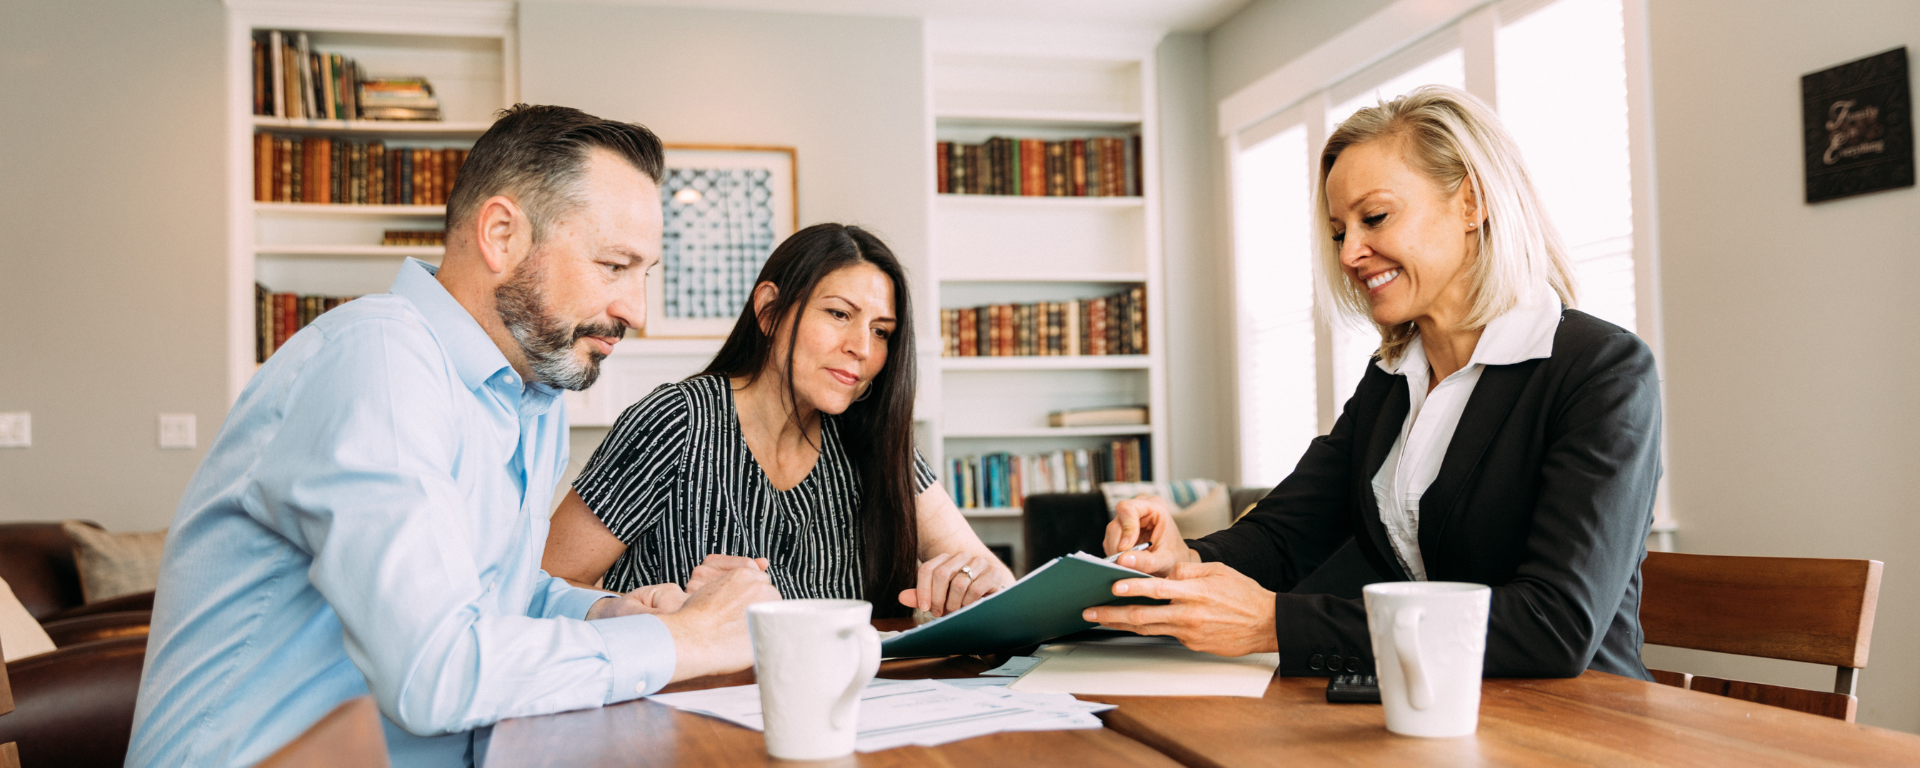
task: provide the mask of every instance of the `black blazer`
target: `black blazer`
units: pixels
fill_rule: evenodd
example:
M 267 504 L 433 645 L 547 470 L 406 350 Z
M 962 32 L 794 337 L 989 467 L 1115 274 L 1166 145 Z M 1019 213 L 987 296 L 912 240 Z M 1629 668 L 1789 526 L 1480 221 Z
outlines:
M 1487 584 L 1492 590 L 1484 674 L 1490 677 L 1573 677 L 1589 668 L 1651 680 L 1639 657 L 1643 639 L 1638 619 L 1640 575 L 1660 467 L 1661 400 L 1652 353 L 1636 335 L 1581 312 L 1564 310 L 1549 358 L 1486 368 L 1474 389 L 1433 483 L 1420 499 L 1419 544 L 1429 579 Z M 1293 472 L 1234 526 L 1190 543 L 1205 560 L 1225 563 L 1277 593 L 1276 630 L 1284 674 L 1327 674 L 1326 660 L 1339 655 L 1342 672 L 1358 658 L 1372 659 L 1363 601 L 1329 594 L 1288 594 L 1349 542 L 1384 580 L 1410 580 L 1393 553 L 1371 486 L 1409 411 L 1407 379 L 1370 366 L 1329 434 L 1314 439 Z M 1355 585 L 1325 591 L 1353 593 Z

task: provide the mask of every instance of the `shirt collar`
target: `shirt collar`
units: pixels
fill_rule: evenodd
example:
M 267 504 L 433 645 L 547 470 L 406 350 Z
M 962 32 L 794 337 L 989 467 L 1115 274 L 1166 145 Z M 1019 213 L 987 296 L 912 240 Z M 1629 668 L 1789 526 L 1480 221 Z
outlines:
M 1551 356 L 1553 342 L 1563 309 L 1557 294 L 1543 282 L 1524 297 L 1516 306 L 1489 322 L 1483 331 L 1468 365 L 1508 365 Z M 1414 370 L 1424 373 L 1428 364 L 1421 339 L 1417 334 L 1404 350 L 1397 362 L 1391 365 L 1382 359 L 1377 364 L 1382 370 L 1394 375 L 1404 375 Z
M 408 258 L 390 288 L 390 293 L 409 299 L 425 318 L 453 363 L 464 384 L 470 389 L 478 389 L 503 368 L 511 368 L 510 364 L 490 337 L 466 308 L 457 302 L 436 279 L 437 268 L 418 259 Z

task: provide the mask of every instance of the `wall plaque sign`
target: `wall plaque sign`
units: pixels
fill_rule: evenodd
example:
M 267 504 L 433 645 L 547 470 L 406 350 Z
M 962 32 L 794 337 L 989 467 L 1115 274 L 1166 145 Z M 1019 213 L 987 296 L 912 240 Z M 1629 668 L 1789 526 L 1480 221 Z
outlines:
M 1908 60 L 1904 47 L 1802 76 L 1806 185 L 1806 201 L 1812 203 L 1894 188 L 1915 186 L 1914 145 Z

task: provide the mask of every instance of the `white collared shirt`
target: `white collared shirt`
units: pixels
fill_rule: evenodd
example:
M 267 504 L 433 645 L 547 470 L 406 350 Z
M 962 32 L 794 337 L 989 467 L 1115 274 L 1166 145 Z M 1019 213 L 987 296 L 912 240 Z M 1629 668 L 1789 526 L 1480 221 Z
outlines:
M 1396 364 L 1376 362 L 1386 373 L 1406 376 L 1410 409 L 1397 439 L 1372 482 L 1382 521 L 1399 561 L 1416 582 L 1428 580 L 1419 546 L 1420 499 L 1437 475 L 1462 414 L 1486 365 L 1507 365 L 1550 356 L 1562 309 L 1556 292 L 1543 284 L 1520 304 L 1490 322 L 1484 330 L 1467 365 L 1445 378 L 1428 393 L 1431 371 L 1421 338 L 1416 335 Z

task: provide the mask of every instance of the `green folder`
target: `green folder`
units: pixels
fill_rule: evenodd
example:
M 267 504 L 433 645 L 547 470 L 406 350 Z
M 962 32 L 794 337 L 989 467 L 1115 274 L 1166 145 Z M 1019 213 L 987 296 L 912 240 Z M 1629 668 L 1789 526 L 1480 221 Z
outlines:
M 1166 604 L 1166 600 L 1115 597 L 1111 585 L 1120 580 L 1149 576 L 1081 552 L 1053 559 L 1007 588 L 940 618 L 882 641 L 882 652 L 885 657 L 916 657 L 990 653 L 1036 644 L 1097 626 L 1081 617 L 1088 607 L 1111 605 Z

